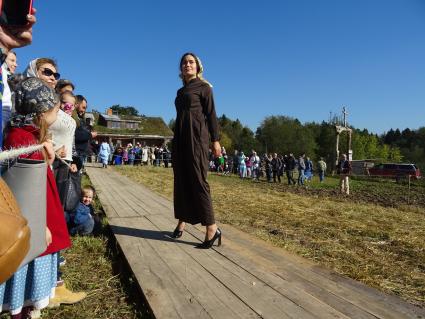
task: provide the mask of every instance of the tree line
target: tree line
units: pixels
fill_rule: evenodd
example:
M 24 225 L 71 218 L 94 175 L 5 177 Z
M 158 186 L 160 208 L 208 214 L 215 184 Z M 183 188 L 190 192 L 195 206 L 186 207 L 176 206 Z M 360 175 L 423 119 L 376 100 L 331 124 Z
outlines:
M 239 119 L 232 120 L 224 114 L 218 118 L 221 135 L 221 145 L 225 147 L 228 154 L 233 154 L 234 150 L 242 151 L 246 154 L 250 154 L 251 150 L 256 150 L 258 154 L 269 153 L 287 154 L 292 153 L 296 156 L 304 153 L 316 162 L 321 157 L 332 166 L 335 161 L 336 134 L 335 125 L 324 121 L 320 123 L 310 122 L 302 124 L 298 119 L 280 115 L 265 117 L 255 132 L 241 123 Z M 410 162 L 418 165 L 425 171 L 425 127 L 415 130 L 406 129 L 401 132 L 397 129 L 380 135 L 371 133 L 366 129 L 361 130 L 351 127 L 352 131 L 352 147 L 354 160 L 371 159 L 380 162 Z M 343 133 L 340 137 L 340 152 L 348 153 L 348 134 Z M 169 126 L 173 130 L 174 120 L 170 120 Z

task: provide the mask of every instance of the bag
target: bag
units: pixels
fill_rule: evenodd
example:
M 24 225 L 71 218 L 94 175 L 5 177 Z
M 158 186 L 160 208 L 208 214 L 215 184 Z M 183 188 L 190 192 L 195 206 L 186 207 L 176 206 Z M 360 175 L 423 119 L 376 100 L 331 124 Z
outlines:
M 21 210 L 22 215 L 27 219 L 28 225 L 31 230 L 30 249 L 21 263 L 19 267 L 24 265 L 31 261 L 45 251 L 47 247 L 46 240 L 46 209 L 47 169 L 47 165 L 44 161 L 25 159 L 19 159 L 14 163 L 7 167 L 2 177 L 12 191 Z
M 16 272 L 29 250 L 30 246 L 30 229 L 28 226 L 27 220 L 22 216 L 17 202 L 13 194 L 3 179 L 0 178 L 0 284 L 4 282 Z
M 74 210 L 78 205 L 80 201 L 81 195 L 81 176 L 79 172 L 72 173 L 67 166 L 66 168 L 69 173 L 65 175 L 66 177 L 62 180 L 57 180 L 57 186 L 59 194 L 60 199 L 61 199 L 64 211 L 70 212 Z

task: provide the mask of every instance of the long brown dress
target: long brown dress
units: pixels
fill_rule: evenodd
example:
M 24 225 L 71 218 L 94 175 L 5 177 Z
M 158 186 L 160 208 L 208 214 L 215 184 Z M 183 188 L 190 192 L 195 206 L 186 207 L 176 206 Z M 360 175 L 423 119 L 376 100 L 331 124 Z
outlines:
M 211 86 L 196 77 L 178 91 L 175 103 L 177 113 L 172 151 L 172 160 L 174 175 L 174 208 L 175 218 L 191 224 L 200 223 L 205 226 L 215 224 L 209 185 L 207 181 L 209 145 L 209 138 L 213 142 L 219 140 L 218 126 Z

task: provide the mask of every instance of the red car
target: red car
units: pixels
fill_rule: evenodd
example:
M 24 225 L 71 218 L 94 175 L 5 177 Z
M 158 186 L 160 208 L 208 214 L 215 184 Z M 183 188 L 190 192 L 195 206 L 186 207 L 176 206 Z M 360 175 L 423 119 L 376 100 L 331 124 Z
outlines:
M 393 177 L 397 179 L 397 180 L 401 178 L 405 178 L 409 176 L 417 179 L 421 178 L 421 173 L 418 167 L 414 164 L 386 163 L 388 164 L 378 164 L 373 167 L 368 169 L 368 174 L 371 176 L 376 176 Z

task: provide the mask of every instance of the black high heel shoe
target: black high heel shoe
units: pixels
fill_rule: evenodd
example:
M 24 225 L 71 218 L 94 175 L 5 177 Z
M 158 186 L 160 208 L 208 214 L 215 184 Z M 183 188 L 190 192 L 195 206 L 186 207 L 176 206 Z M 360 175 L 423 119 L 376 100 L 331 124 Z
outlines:
M 177 226 L 175 230 L 174 229 L 172 236 L 171 234 L 171 238 L 175 238 L 176 239 L 182 237 L 183 231 L 184 230 L 179 230 L 179 229 Z
M 222 233 L 220 229 L 218 227 L 213 237 L 209 240 L 205 240 L 205 241 L 195 246 L 195 248 L 202 249 L 207 249 L 211 248 L 216 240 L 218 239 L 218 242 L 217 246 L 221 246 L 221 241 Z

